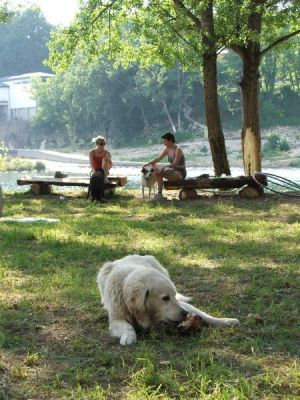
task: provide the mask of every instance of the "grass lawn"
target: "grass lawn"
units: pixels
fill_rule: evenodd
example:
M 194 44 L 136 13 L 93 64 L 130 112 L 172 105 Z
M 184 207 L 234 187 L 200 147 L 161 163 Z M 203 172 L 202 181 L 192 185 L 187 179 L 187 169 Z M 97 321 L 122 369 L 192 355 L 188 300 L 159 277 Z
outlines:
M 69 399 L 80 400 L 120 399 L 132 400 L 149 399 L 171 400 L 209 399 L 216 400 L 255 399 L 300 399 L 299 336 L 300 320 L 299 316 L 300 214 L 299 202 L 273 196 L 253 201 L 229 197 L 224 199 L 200 200 L 188 202 L 169 201 L 162 204 L 141 203 L 138 192 L 120 190 L 117 196 L 104 205 L 93 204 L 73 193 L 62 200 L 57 195 L 34 197 L 28 194 L 5 195 L 3 216 L 26 217 L 42 216 L 61 219 L 59 223 L 45 224 L 0 223 L 0 400 L 43 400 Z M 132 253 L 152 254 L 168 269 L 179 291 L 192 296 L 194 304 L 216 316 L 237 317 L 242 322 L 239 328 L 206 329 L 201 333 L 181 337 L 175 330 L 140 332 L 137 345 L 125 347 L 109 336 L 106 312 L 102 309 L 95 279 L 99 267 L 104 261 L 116 259 Z M 252 314 L 259 314 L 263 322 L 259 324 Z

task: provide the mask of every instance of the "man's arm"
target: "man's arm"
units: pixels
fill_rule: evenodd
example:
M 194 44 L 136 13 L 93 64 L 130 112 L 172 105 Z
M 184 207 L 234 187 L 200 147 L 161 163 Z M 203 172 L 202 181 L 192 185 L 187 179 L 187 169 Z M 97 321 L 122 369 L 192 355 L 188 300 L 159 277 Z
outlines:
M 153 159 L 145 164 L 143 165 L 146 166 L 147 166 L 151 164 L 154 164 L 162 160 L 167 154 L 167 148 L 165 148 L 159 156 Z

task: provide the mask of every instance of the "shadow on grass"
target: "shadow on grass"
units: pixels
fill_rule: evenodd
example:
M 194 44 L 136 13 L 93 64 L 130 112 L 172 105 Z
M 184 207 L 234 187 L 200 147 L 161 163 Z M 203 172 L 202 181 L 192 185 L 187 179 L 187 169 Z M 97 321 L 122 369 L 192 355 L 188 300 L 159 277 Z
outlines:
M 159 205 L 150 216 L 136 218 L 135 212 L 128 215 L 120 209 L 96 210 L 82 201 L 71 202 L 63 208 L 68 224 L 30 226 L 6 224 L 1 226 L 3 237 L 0 244 L 2 271 L 1 291 L 2 295 L 0 341 L 2 353 L 11 365 L 21 368 L 28 353 L 38 353 L 40 358 L 35 367 L 39 378 L 27 371 L 27 378 L 12 377 L 11 369 L 0 365 L 0 373 L 6 383 L 6 398 L 16 398 L 16 390 L 25 393 L 27 384 L 39 391 L 75 391 L 78 386 L 92 388 L 99 384 L 107 388 L 112 385 L 120 394 L 119 381 L 126 385 L 145 385 L 167 391 L 172 398 L 178 382 L 184 384 L 189 381 L 198 386 L 197 379 L 208 371 L 207 379 L 221 385 L 226 380 L 236 382 L 244 376 L 248 379 L 264 373 L 261 358 L 275 356 L 279 358 L 284 354 L 297 355 L 297 332 L 299 324 L 298 301 L 299 291 L 296 268 L 299 258 L 299 251 L 292 252 L 285 246 L 288 236 L 272 236 L 272 226 L 263 243 L 255 239 L 255 224 L 246 228 L 240 223 L 228 222 L 225 227 L 218 224 L 217 215 L 225 215 L 218 208 L 209 206 L 199 218 L 206 218 L 205 213 L 213 213 L 212 221 L 198 226 L 182 218 L 182 212 L 171 204 L 168 211 Z M 99 265 L 106 260 L 113 260 L 135 252 L 142 254 L 150 252 L 168 267 L 179 290 L 193 295 L 193 303 L 216 315 L 238 317 L 243 324 L 237 329 L 207 329 L 201 334 L 183 337 L 175 331 L 152 331 L 139 334 L 139 344 L 129 348 L 120 347 L 115 339 L 109 337 L 106 313 L 101 307 L 95 280 Z M 134 237 L 158 240 L 163 246 L 150 249 L 141 241 L 134 241 Z M 247 318 L 251 312 L 261 315 L 262 323 L 258 324 Z M 238 236 L 236 242 L 228 241 L 226 229 L 235 231 Z M 62 210 L 56 198 L 50 205 L 56 215 Z M 214 268 L 203 265 L 197 260 L 198 256 L 214 263 Z M 76 210 L 83 215 L 70 221 Z M 201 211 L 198 205 L 185 214 Z M 44 199 L 41 203 L 44 210 L 48 207 Z M 224 231 L 222 235 L 215 235 L 221 227 Z M 273 382 L 266 384 L 270 391 Z M 250 242 L 246 234 L 254 237 Z M 212 389 L 207 385 L 207 394 Z M 142 215 L 143 207 L 137 212 Z M 88 221 L 92 213 L 95 217 Z

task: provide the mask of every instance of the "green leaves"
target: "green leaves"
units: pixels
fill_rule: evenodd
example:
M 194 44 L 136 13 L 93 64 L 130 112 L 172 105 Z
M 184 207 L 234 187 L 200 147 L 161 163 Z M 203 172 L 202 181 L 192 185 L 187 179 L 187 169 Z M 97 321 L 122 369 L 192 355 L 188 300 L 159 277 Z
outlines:
M 0 76 L 7 76 L 39 71 L 49 72 L 49 69 L 43 65 L 43 61 L 48 57 L 48 51 L 46 44 L 50 39 L 50 34 L 51 26 L 45 19 L 39 10 L 35 8 L 29 8 L 23 11 L 15 13 L 12 19 L 5 24 L 0 24 Z

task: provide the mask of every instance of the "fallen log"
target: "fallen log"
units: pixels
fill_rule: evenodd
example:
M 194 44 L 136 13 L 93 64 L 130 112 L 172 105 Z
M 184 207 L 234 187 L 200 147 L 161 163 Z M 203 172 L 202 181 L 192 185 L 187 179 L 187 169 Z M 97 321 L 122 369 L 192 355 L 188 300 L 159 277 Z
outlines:
M 164 186 L 166 190 L 187 189 L 228 189 L 241 188 L 245 186 L 248 186 L 256 188 L 260 190 L 261 188 L 259 184 L 254 180 L 252 176 L 225 177 L 218 178 L 212 177 L 200 177 L 190 178 L 184 180 L 173 182 L 168 181 L 164 181 Z M 265 187 L 267 184 L 267 179 L 265 175 L 260 175 L 256 177 L 256 180 L 263 184 Z

